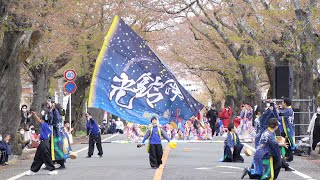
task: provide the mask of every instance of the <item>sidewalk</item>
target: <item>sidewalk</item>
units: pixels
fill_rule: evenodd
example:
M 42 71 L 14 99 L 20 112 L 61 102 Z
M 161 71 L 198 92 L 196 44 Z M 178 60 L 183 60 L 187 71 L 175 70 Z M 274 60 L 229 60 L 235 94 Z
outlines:
M 31 148 L 33 149 L 23 149 L 22 153 L 23 154 L 19 156 L 15 155 L 11 155 L 7 158 L 9 159 L 8 161 L 9 165 L 1 166 L 0 165 L 0 169 L 5 169 L 5 168 L 16 164 L 22 162 L 20 161 L 26 160 L 33 159 L 37 149 L 35 148 Z M 81 137 L 73 137 L 73 144 L 71 145 L 81 144 L 79 143 L 84 142 L 88 141 L 88 137 L 84 136 L 79 136 Z
M 317 148 L 313 151 L 311 151 L 311 153 L 309 157 L 307 158 L 310 158 L 312 160 L 318 160 L 320 165 L 320 153 L 318 153 L 320 150 L 319 149 L 320 147 L 315 147 Z

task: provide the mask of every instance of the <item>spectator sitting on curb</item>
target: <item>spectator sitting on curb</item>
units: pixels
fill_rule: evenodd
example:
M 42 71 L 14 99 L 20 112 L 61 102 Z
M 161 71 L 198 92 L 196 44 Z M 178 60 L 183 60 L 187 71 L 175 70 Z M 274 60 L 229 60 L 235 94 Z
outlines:
M 31 131 L 30 134 L 31 132 L 31 137 L 30 148 L 37 148 L 38 147 L 40 143 L 40 138 L 38 134 L 37 136 L 35 129 L 34 128 L 29 131 Z
M 14 141 L 13 152 L 16 155 L 20 155 L 18 156 L 22 155 L 22 150 L 28 145 L 30 141 L 29 140 L 27 141 L 24 140 L 24 132 L 25 134 L 24 128 L 20 127 L 18 132 L 17 133 Z
M 120 132 L 118 133 L 123 134 L 124 126 L 124 125 L 120 118 L 119 117 L 115 123 L 116 123 L 116 132 Z
M 114 119 L 112 119 L 111 124 L 109 128 L 109 130 L 108 134 L 112 134 L 116 133 L 116 124 Z
M 0 165 L 8 165 L 8 156 L 11 155 L 11 148 L 9 142 L 9 141 L 11 137 L 9 134 L 5 134 L 2 141 L 0 141 Z

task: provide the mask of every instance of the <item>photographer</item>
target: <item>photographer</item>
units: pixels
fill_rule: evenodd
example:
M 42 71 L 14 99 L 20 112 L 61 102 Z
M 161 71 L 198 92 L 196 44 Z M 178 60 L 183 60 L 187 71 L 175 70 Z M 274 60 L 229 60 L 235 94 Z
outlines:
M 272 100 L 268 100 L 270 101 L 265 101 L 262 103 L 268 103 L 270 104 L 268 108 L 268 105 L 267 108 L 264 113 L 263 113 L 259 119 L 259 125 L 256 134 L 257 134 L 255 140 L 255 146 L 257 149 L 258 144 L 260 140 L 260 138 L 262 134 L 262 132 L 266 130 L 268 126 L 268 120 L 272 118 L 278 118 L 278 114 L 276 109 L 275 104 Z
M 32 115 L 27 109 L 27 105 L 22 105 L 21 108 L 21 117 L 20 126 L 18 126 L 24 128 L 25 131 L 28 131 L 29 130 L 30 118 Z
M 85 116 L 86 116 L 87 122 L 86 126 L 87 130 L 87 135 L 89 135 L 89 145 L 88 156 L 85 158 L 91 158 L 92 154 L 93 156 L 94 148 L 94 144 L 96 141 L 96 145 L 98 150 L 98 154 L 101 158 L 103 154 L 103 152 L 101 142 L 101 137 L 98 124 L 95 121 L 92 117 L 88 111 Z
M 64 145 L 64 139 L 68 138 L 65 132 L 64 131 L 64 126 L 62 118 L 60 114 L 61 110 L 59 109 L 59 105 L 57 105 L 49 98 L 46 102 L 45 106 L 46 106 L 45 114 L 44 117 L 48 119 L 48 124 L 52 125 L 53 127 L 53 141 L 50 143 L 53 143 L 54 150 L 52 156 L 52 160 L 60 165 L 59 169 L 64 169 L 65 167 L 64 162 L 65 164 L 65 159 L 69 157 L 70 144 L 66 145 Z M 60 152 L 67 152 L 66 154 L 64 153 L 57 153 Z
M 291 107 L 291 99 L 287 98 L 284 98 L 282 102 L 282 109 L 280 109 L 278 110 L 280 122 L 279 128 L 280 130 L 281 136 L 285 138 L 287 143 L 289 143 L 289 146 L 287 150 L 286 148 L 285 156 L 287 157 L 287 161 L 289 162 L 293 160 L 293 152 L 296 148 L 295 141 L 294 142 L 295 137 L 294 124 L 294 113 Z

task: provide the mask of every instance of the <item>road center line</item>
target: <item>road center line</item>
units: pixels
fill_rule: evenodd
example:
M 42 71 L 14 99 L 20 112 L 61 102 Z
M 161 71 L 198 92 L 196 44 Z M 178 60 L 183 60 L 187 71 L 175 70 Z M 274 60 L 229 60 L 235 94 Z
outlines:
M 6 180 L 15 180 L 20 178 L 24 176 L 25 176 L 28 171 L 26 171 L 22 173 L 8 179 Z M 119 134 L 115 134 L 102 140 L 102 142 L 103 142 L 114 137 L 118 135 Z M 89 148 L 87 147 L 85 148 L 83 148 L 75 152 L 78 153 L 79 153 Z
M 296 171 L 290 171 L 293 173 L 303 178 L 308 180 L 312 180 L 313 178 L 309 176 L 294 169 Z M 244 145 L 245 146 L 255 152 L 256 151 L 255 148 L 254 148 L 249 145 L 245 143 L 243 143 Z M 291 168 L 293 169 L 292 166 Z
M 164 168 L 170 151 L 169 143 L 166 147 L 164 154 L 162 158 L 162 163 L 158 169 L 157 169 L 153 178 L 153 180 L 161 180 L 163 171 Z

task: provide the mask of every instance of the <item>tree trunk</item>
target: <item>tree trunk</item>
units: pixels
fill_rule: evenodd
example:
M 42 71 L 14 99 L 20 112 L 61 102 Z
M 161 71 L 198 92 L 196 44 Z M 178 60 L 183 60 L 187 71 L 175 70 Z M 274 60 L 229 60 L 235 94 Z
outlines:
M 48 86 L 49 82 L 48 78 L 47 69 L 46 65 L 42 64 L 40 64 L 35 67 L 36 68 L 31 69 L 31 72 L 33 76 L 33 81 L 32 79 L 33 87 L 33 100 L 31 105 L 31 109 L 39 114 L 41 114 L 40 113 L 42 109 L 42 105 L 48 97 Z M 32 119 L 31 124 L 36 125 L 35 121 L 33 120 Z
M 244 87 L 246 87 L 248 91 L 244 94 L 245 96 L 245 100 L 252 106 L 259 103 L 261 100 L 261 96 L 260 92 L 258 88 L 258 80 L 255 74 L 253 67 L 249 65 L 245 65 L 239 64 L 239 67 L 242 73 Z
M 20 116 L 20 103 L 21 91 L 20 68 L 20 62 L 18 57 L 19 45 L 19 40 L 23 33 L 18 31 L 8 31 L 3 33 L 3 37 L 2 44 L 0 41 L 0 134 L 9 133 L 14 136 L 18 128 L 21 117 Z M 2 1 L 0 1 L 0 10 L 2 10 L 3 6 Z
M 234 97 L 232 96 L 226 96 L 225 106 L 226 105 L 227 105 L 231 107 L 233 111 L 230 117 L 231 122 L 233 123 L 233 118 L 235 114 L 236 116 L 235 106 Z
M 74 94 L 73 92 L 71 99 L 72 98 L 71 106 L 72 110 L 71 119 L 73 124 L 72 124 L 75 129 L 74 133 L 75 132 L 79 130 L 84 130 L 86 121 L 84 116 L 83 115 L 85 111 L 85 104 L 87 100 L 86 95 L 86 90 L 90 83 L 88 79 L 85 75 L 76 78 L 75 82 L 77 86 L 77 89 Z M 66 121 L 69 121 L 69 105 L 70 101 L 69 101 L 67 106 L 66 113 Z
M 33 79 L 32 78 L 33 88 L 33 99 L 31 107 L 35 112 L 40 113 L 42 109 L 42 105 L 46 100 L 48 98 L 49 82 L 49 77 L 52 77 L 59 69 L 67 64 L 71 59 L 72 55 L 68 52 L 61 53 L 50 65 L 48 60 L 43 58 L 42 63 L 37 65 L 34 67 L 30 67 L 29 70 L 31 72 Z M 41 35 L 38 34 L 37 37 L 41 39 Z M 32 123 L 35 124 L 34 120 Z M 33 47 L 35 46 L 34 44 Z

